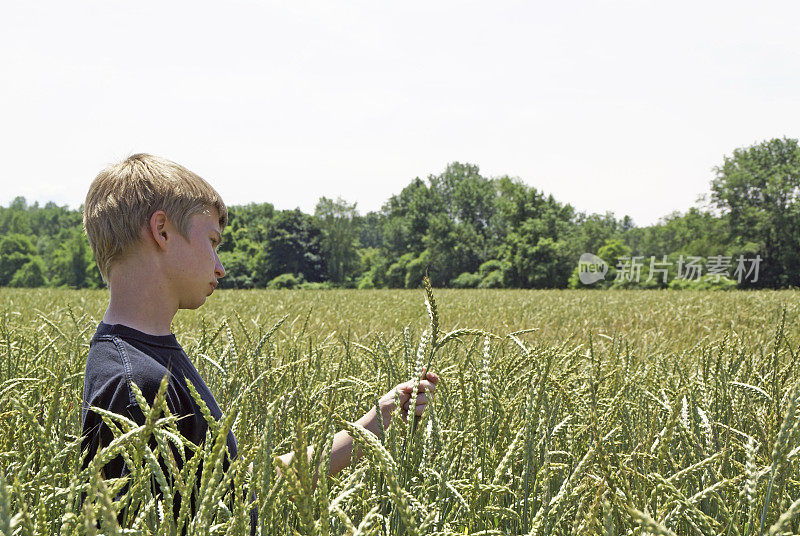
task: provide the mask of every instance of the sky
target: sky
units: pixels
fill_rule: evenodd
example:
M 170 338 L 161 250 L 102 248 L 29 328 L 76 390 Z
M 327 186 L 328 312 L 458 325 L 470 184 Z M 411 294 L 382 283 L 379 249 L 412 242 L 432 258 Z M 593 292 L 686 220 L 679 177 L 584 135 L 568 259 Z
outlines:
M 216 187 L 228 205 L 267 201 L 279 208 L 312 212 L 320 196 L 356 202 L 360 213 L 375 210 L 415 178 L 439 174 L 453 160 L 478 165 L 484 177 L 512 176 L 583 211 L 631 216 L 637 225 L 650 225 L 674 211 L 698 206 L 725 154 L 776 137 L 800 138 L 800 3 L 727 1 L 407 2 L 81 2 L 5 0 L 0 11 L 0 204 L 6 206 L 16 196 L 78 208 L 93 178 L 103 167 L 140 151 L 167 157 L 198 173 Z

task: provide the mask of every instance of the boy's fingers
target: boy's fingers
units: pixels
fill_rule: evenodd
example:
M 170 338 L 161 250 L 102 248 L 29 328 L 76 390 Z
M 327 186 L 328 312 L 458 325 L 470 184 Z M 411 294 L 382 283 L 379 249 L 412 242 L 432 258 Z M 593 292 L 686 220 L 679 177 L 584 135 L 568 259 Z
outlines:
M 434 383 L 438 382 L 438 376 L 436 373 L 428 371 L 426 367 L 422 367 L 422 375 L 421 379 L 427 379 L 433 382 Z
M 410 400 L 415 384 L 417 387 L 417 398 L 418 402 L 424 398 L 427 404 L 427 393 L 433 394 L 436 388 L 436 384 L 438 381 L 438 376 L 430 372 L 427 376 L 429 379 L 422 380 L 418 382 L 414 381 L 405 382 L 397 385 L 394 390 L 397 394 L 401 405 L 404 409 L 407 408 L 406 402 Z
M 428 380 L 423 380 L 419 382 L 418 391 L 420 393 L 424 392 L 428 392 L 433 393 L 436 387 L 435 383 Z
M 411 381 L 398 384 L 395 388 L 397 391 L 410 393 L 414 388 L 414 386 L 417 386 L 418 392 L 422 392 L 423 388 L 429 392 L 433 392 L 436 388 L 436 384 L 438 381 L 438 377 L 435 382 L 429 379 L 420 380 L 419 382 L 415 381 Z
M 422 393 L 417 395 L 417 399 L 415 403 L 418 406 L 422 404 L 428 404 L 428 394 Z M 409 397 L 404 401 L 399 404 L 406 411 L 411 403 L 411 397 Z
M 427 402 L 423 402 L 416 405 L 414 413 L 416 416 L 421 417 L 427 409 Z M 401 416 L 403 421 L 407 421 L 408 413 L 409 413 L 408 408 L 409 402 L 405 403 L 402 408 L 403 409 Z

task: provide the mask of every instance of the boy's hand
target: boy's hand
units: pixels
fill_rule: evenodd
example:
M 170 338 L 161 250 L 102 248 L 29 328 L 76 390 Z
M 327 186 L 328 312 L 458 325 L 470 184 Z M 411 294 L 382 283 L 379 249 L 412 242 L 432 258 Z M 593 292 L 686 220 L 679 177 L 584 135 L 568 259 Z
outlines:
M 409 406 L 412 393 L 416 381 L 409 381 L 398 385 L 380 398 L 378 402 L 382 415 L 384 428 L 388 428 L 390 424 L 392 414 L 395 408 L 395 393 L 398 393 L 399 401 L 401 408 L 401 416 L 404 421 L 407 421 L 409 412 Z M 416 401 L 416 406 L 414 412 L 415 416 L 421 416 L 424 412 L 430 399 L 434 392 L 439 379 L 435 373 L 428 371 L 418 383 L 418 387 Z
M 423 371 L 423 378 L 418 381 L 411 381 L 400 384 L 381 397 L 378 401 L 380 416 L 375 413 L 377 408 L 373 407 L 356 422 L 377 436 L 379 432 L 379 418 L 382 418 L 384 430 L 389 427 L 395 406 L 395 397 L 396 393 L 401 407 L 401 415 L 404 422 L 408 419 L 410 399 L 415 385 L 418 385 L 414 414 L 420 417 L 424 412 L 439 380 L 435 373 Z M 353 461 L 363 455 L 361 447 L 354 448 L 353 438 L 345 431 L 341 431 L 334 435 L 330 458 L 330 474 L 334 475 Z M 295 453 L 291 452 L 279 457 L 287 466 Z M 309 446 L 308 455 L 312 460 L 313 448 Z M 316 483 L 316 474 L 313 482 Z

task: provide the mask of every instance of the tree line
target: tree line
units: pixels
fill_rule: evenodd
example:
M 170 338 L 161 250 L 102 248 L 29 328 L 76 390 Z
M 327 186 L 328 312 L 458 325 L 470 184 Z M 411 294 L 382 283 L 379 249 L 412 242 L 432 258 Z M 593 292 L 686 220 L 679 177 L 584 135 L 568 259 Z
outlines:
M 225 288 L 417 288 L 426 272 L 435 286 L 465 288 L 749 288 L 781 288 L 799 286 L 800 226 L 800 148 L 796 139 L 776 138 L 733 151 L 714 171 L 708 204 L 668 215 L 652 226 L 636 227 L 628 216 L 617 218 L 613 213 L 587 214 L 510 176 L 485 178 L 475 164 L 453 162 L 441 174 L 416 179 L 386 201 L 380 210 L 360 214 L 355 203 L 321 197 L 312 215 L 295 210 L 276 210 L 270 202 L 231 206 L 219 254 L 228 275 L 219 282 Z M 81 226 L 81 211 L 51 203 L 41 206 L 19 197 L 0 210 L 0 286 L 97 288 L 103 285 Z M 604 271 L 600 280 L 586 284 L 578 261 L 584 253 L 592 253 Z

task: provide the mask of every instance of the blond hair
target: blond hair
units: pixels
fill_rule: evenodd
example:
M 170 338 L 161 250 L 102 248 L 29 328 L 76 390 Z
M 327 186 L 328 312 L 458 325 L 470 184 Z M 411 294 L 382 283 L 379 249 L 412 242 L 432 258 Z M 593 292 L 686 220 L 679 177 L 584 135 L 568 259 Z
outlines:
M 99 173 L 92 183 L 86 197 L 83 215 L 84 228 L 103 279 L 107 281 L 111 263 L 124 254 L 141 239 L 141 231 L 155 211 L 163 210 L 184 238 L 188 239 L 189 223 L 192 216 L 212 207 L 218 210 L 220 230 L 227 224 L 227 209 L 218 193 L 201 177 L 172 161 L 147 154 L 134 154 L 118 164 L 111 165 Z

